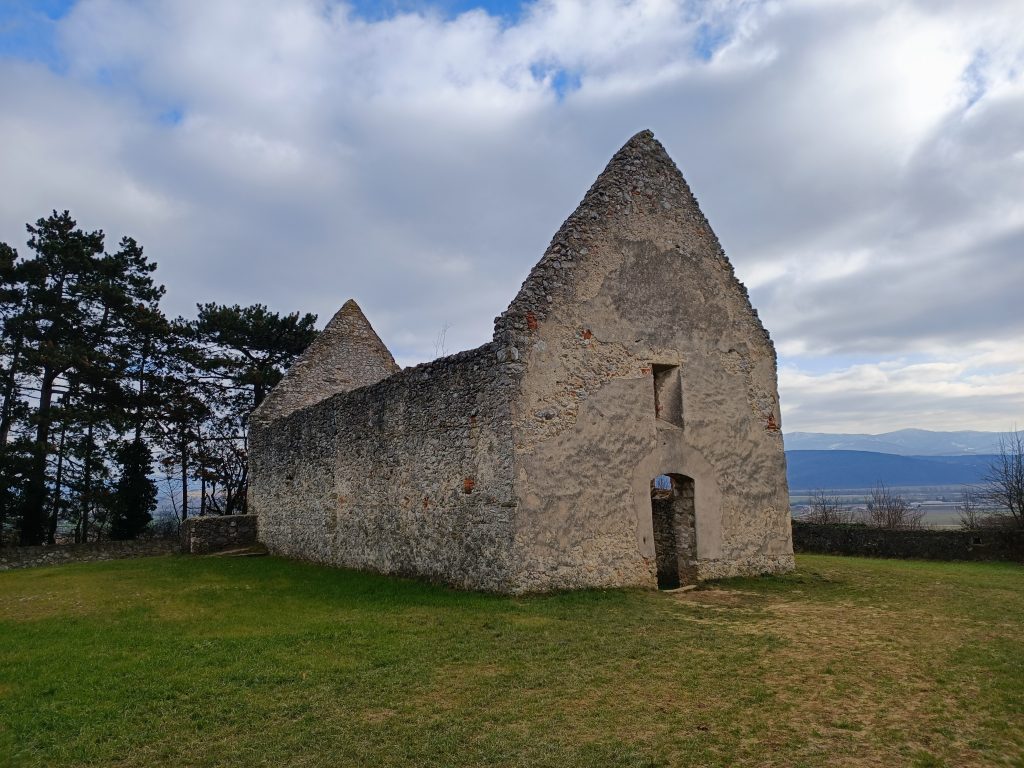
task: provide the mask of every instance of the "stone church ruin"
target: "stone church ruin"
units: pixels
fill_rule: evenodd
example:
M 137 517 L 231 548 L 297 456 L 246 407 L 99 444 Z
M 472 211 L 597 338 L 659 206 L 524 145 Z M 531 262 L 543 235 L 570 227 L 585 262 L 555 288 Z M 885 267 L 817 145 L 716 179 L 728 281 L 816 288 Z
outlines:
M 345 567 L 431 579 L 464 588 L 510 593 L 606 586 L 670 587 L 725 576 L 784 572 L 794 568 L 774 347 L 685 180 L 653 134 L 639 132 L 613 157 L 495 323 L 493 339 L 481 347 L 401 370 L 354 302 L 347 302 L 254 414 L 250 440 L 250 505 L 258 517 L 259 538 L 272 553 Z

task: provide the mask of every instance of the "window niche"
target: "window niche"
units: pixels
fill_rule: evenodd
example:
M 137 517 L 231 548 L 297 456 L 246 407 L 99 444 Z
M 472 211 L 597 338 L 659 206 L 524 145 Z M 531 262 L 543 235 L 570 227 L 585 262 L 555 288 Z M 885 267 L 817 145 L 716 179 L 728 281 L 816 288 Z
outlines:
M 684 426 L 681 376 L 679 366 L 675 365 L 660 365 L 654 364 L 652 368 L 654 385 L 655 407 L 655 412 L 658 419 L 682 428 Z

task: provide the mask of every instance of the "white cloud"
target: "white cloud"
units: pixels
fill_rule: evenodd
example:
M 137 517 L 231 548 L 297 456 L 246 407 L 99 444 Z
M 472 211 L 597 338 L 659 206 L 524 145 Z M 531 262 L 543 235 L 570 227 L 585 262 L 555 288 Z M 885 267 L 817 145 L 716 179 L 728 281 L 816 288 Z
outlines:
M 793 366 L 783 366 L 780 372 L 784 427 L 791 431 L 880 432 L 910 427 L 944 429 L 982 429 L 1004 431 L 1013 427 L 1015 417 L 1024 412 L 1024 345 L 1017 345 L 1012 355 L 998 354 L 1003 361 L 1012 360 L 1015 368 L 998 370 L 986 366 L 994 360 L 984 353 L 959 361 L 917 363 L 897 360 L 855 365 L 815 375 L 804 372 Z
M 320 0 L 83 0 L 56 26 L 66 71 L 0 58 L 1 240 L 21 245 L 24 222 L 68 206 L 85 226 L 135 235 L 159 263 L 171 312 L 189 313 L 194 301 L 265 302 L 276 308 L 313 310 L 324 320 L 349 296 L 355 296 L 403 363 L 431 357 L 439 328 L 449 322 L 448 349 L 480 344 L 549 239 L 614 150 L 636 130 L 651 126 L 680 164 L 771 330 L 783 358 L 782 393 L 789 430 L 855 425 L 1003 428 L 1020 417 L 1024 312 L 1019 311 L 1024 249 L 1024 7 L 1016 0 L 945 1 L 538 0 L 512 22 L 477 10 L 452 18 L 425 11 L 365 22 L 346 5 Z M 830 361 L 834 355 L 875 361 L 854 366 Z

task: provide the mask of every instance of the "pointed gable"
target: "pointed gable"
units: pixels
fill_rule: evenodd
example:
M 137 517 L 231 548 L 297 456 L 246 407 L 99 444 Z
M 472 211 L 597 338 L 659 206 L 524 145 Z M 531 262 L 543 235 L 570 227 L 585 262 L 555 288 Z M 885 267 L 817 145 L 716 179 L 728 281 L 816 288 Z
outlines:
M 561 303 L 578 300 L 588 289 L 580 282 L 585 280 L 587 261 L 592 259 L 595 247 L 608 247 L 608 243 L 650 239 L 652 232 L 665 230 L 666 223 L 671 222 L 676 248 L 728 272 L 734 288 L 746 298 L 746 289 L 736 280 L 730 263 L 678 167 L 649 129 L 632 136 L 615 154 L 590 188 L 577 208 L 558 230 L 541 260 L 534 267 L 506 311 L 496 319 L 494 338 L 503 354 L 522 345 L 523 336 Z
M 254 419 L 269 422 L 337 394 L 373 384 L 400 370 L 393 357 L 374 330 L 355 300 L 348 300 L 303 353 L 297 358 L 282 380 L 271 392 L 253 415 Z

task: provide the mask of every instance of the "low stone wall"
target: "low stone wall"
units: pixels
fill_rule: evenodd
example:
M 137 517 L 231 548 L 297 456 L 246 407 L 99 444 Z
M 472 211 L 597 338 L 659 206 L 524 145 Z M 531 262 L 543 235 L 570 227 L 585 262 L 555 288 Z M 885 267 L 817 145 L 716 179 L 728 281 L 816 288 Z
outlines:
M 107 541 L 78 544 L 47 546 L 13 546 L 0 548 L 0 571 L 77 562 L 87 562 L 164 555 L 178 552 L 179 544 L 175 539 L 156 539 L 152 540 L 117 541 Z
M 794 521 L 792 525 L 794 552 L 801 552 L 912 559 L 959 561 L 999 560 L 1024 563 L 1024 531 L 1002 530 L 965 531 L 959 530 L 888 530 L 859 525 L 824 525 Z
M 226 515 L 188 518 L 182 526 L 182 552 L 190 554 L 205 554 L 237 547 L 251 546 L 257 542 L 257 515 Z

